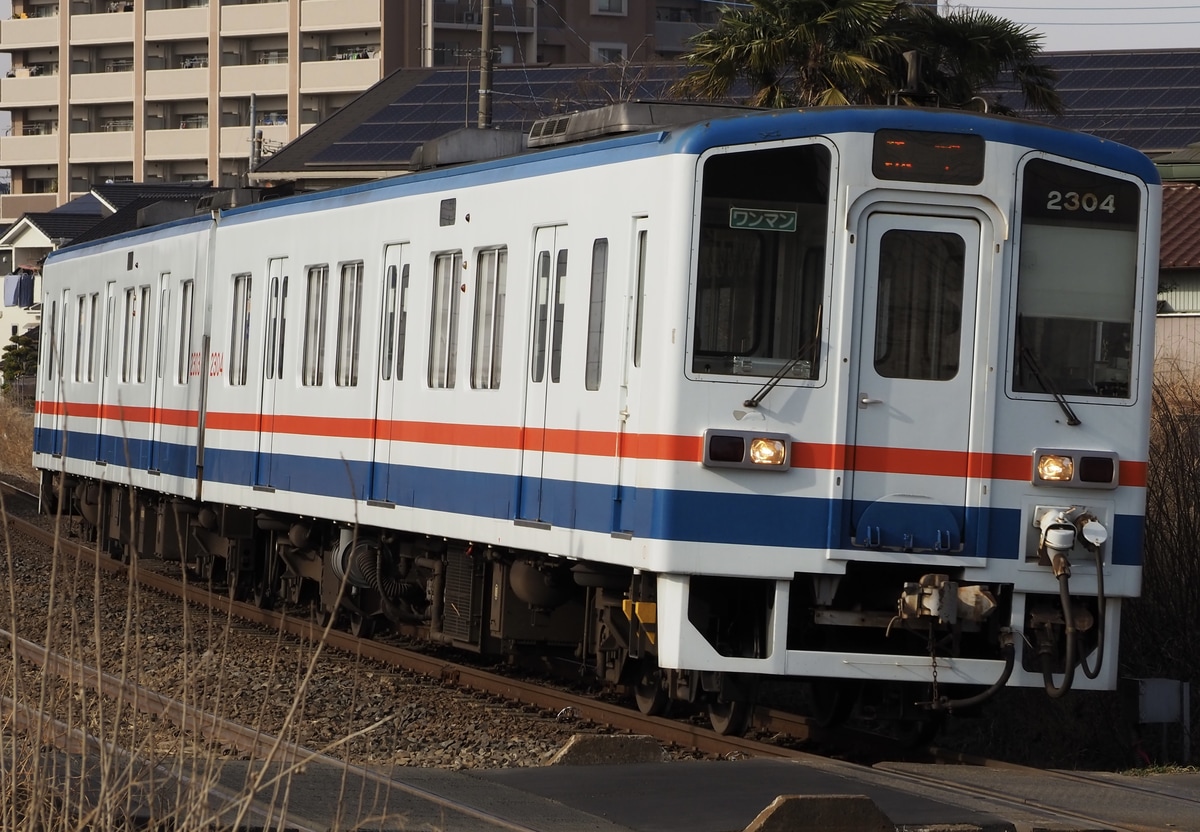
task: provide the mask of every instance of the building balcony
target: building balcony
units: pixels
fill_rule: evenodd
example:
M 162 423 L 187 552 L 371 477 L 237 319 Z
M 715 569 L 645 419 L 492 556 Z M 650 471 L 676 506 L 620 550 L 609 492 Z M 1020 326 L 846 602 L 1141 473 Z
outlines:
M 324 93 L 358 91 L 366 89 L 380 80 L 381 60 L 377 57 L 343 60 L 305 62 L 300 66 L 300 87 L 302 93 Z
M 45 135 L 33 135 L 11 136 L 0 138 L 0 166 L 30 165 L 39 164 L 43 165 L 56 164 L 58 159 L 58 134 L 47 134 Z
M 222 158 L 237 158 L 248 159 L 251 151 L 251 128 L 247 126 L 221 127 L 219 153 Z M 268 155 L 289 141 L 288 125 L 284 124 L 278 125 L 261 125 L 256 129 L 262 131 L 263 147 L 263 156 Z
M 70 80 L 70 103 L 77 104 L 122 102 L 133 100 L 134 72 L 98 72 L 86 74 L 73 75 Z
M 482 15 L 478 0 L 461 0 L 457 2 L 440 2 L 434 1 L 434 22 L 436 26 L 478 29 L 482 23 Z M 493 20 L 494 28 L 499 31 L 532 30 L 535 24 L 535 7 L 520 0 L 514 0 L 513 5 L 493 3 Z
M 0 99 L 6 109 L 34 106 L 49 106 L 57 104 L 58 100 L 59 77 L 55 75 L 35 77 L 20 77 L 19 72 L 16 77 L 0 79 Z
M 654 26 L 655 48 L 659 53 L 681 53 L 689 51 L 688 39 L 697 34 L 704 28 L 699 23 L 691 22 L 656 21 Z
M 103 13 L 80 15 L 73 15 L 70 20 L 70 40 L 72 44 L 99 43 L 120 43 L 133 41 L 134 23 L 134 15 L 129 11 L 119 13 Z
M 248 96 L 252 94 L 265 95 L 282 95 L 287 93 L 289 65 L 285 62 L 279 63 L 221 67 L 220 94 L 224 97 Z
M 15 219 L 25 214 L 49 212 L 57 206 L 57 193 L 45 193 L 43 194 L 20 194 L 0 196 L 0 217 Z
M 209 9 L 205 7 L 158 10 L 148 10 L 146 14 L 146 40 L 197 39 L 207 39 L 209 32 Z
M 130 130 L 112 131 L 89 133 L 75 133 L 70 136 L 69 155 L 72 163 L 116 162 L 127 161 L 133 157 L 134 133 Z
M 207 159 L 208 155 L 210 133 L 209 129 L 167 129 L 163 130 L 150 130 L 145 132 L 145 159 L 150 160 L 168 160 Z
M 177 69 L 155 70 L 146 72 L 145 89 L 145 100 L 169 100 L 202 99 L 209 97 L 209 73 L 207 68 L 196 68 L 192 69 Z
M 222 36 L 244 36 L 274 33 L 283 33 L 288 31 L 290 2 L 251 4 L 220 6 L 220 31 Z
M 381 4 L 376 0 L 303 0 L 300 4 L 300 26 L 302 31 L 336 30 L 367 28 L 378 29 L 381 25 Z
M 35 18 L 16 18 L 0 22 L 0 51 L 17 51 L 40 47 L 56 46 L 58 42 L 58 32 L 60 19 L 56 16 Z

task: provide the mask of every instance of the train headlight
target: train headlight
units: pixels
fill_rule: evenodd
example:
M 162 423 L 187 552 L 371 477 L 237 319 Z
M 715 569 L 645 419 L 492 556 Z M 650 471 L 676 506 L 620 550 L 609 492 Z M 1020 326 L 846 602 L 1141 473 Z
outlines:
M 784 471 L 789 470 L 791 438 L 787 435 L 749 431 L 711 429 L 705 432 L 703 443 L 703 465 L 710 468 L 727 467 L 759 470 Z
M 779 439 L 759 437 L 751 439 L 750 448 L 750 460 L 757 465 L 782 466 L 787 460 L 787 445 Z
M 1049 482 L 1068 482 L 1074 478 L 1074 463 L 1072 457 L 1058 454 L 1041 454 L 1037 462 L 1037 475 L 1039 479 Z
M 1067 449 L 1035 449 L 1033 453 L 1033 485 L 1066 485 L 1085 488 L 1115 489 L 1119 483 L 1119 459 L 1116 453 L 1101 451 L 1086 451 Z

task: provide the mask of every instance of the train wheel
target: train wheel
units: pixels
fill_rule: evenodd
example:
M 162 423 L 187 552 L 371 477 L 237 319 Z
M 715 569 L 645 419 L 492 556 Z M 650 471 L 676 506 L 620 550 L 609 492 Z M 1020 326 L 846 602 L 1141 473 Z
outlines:
M 713 731 L 722 736 L 743 736 L 749 727 L 754 707 L 751 702 L 744 700 L 736 700 L 725 702 L 714 698 L 708 704 L 708 715 Z
M 350 616 L 350 631 L 355 637 L 367 639 L 371 638 L 374 634 L 376 627 L 376 623 L 374 617 L 355 613 Z
M 663 684 L 663 675 L 656 662 L 648 659 L 642 661 L 639 677 L 633 686 L 634 697 L 640 712 L 645 715 L 655 716 L 662 715 L 666 710 L 669 703 L 669 698 Z

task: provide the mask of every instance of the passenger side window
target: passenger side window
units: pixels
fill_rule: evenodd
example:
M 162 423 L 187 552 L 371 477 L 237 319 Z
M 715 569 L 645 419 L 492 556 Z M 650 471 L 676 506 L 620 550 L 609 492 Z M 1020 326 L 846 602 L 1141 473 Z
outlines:
M 302 368 L 302 382 L 304 386 L 321 386 L 323 382 L 324 354 L 328 271 L 327 265 L 311 266 L 308 271 L 306 285 L 305 325 Z
M 593 391 L 600 389 L 602 361 L 605 301 L 608 259 L 608 238 L 601 238 L 594 241 L 592 255 L 585 369 L 585 389 Z
M 502 248 L 482 251 L 478 255 L 476 271 L 477 275 L 472 352 L 472 368 L 471 387 L 477 389 L 498 389 L 500 385 L 506 284 L 507 249 Z
M 250 274 L 234 275 L 233 310 L 231 329 L 231 343 L 229 353 L 229 384 L 236 386 L 245 386 L 248 375 L 248 357 L 251 323 L 252 278 Z
M 340 386 L 356 386 L 358 381 L 363 262 L 342 264 L 338 315 L 337 352 L 335 367 L 335 385 Z
M 435 260 L 431 313 L 428 376 L 428 385 L 433 388 L 453 388 L 455 384 L 457 353 L 457 332 L 459 309 L 459 277 L 461 270 L 461 252 L 438 255 Z

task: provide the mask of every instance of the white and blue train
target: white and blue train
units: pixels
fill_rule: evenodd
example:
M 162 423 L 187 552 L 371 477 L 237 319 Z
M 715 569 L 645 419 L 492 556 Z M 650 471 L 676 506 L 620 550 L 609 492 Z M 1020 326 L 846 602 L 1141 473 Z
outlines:
M 770 677 L 804 678 L 829 714 L 840 715 L 864 682 L 890 700 L 936 712 L 968 707 L 1005 686 L 1113 688 L 1122 602 L 1140 592 L 1160 209 L 1160 178 L 1144 155 L 1104 140 L 1001 117 L 915 108 L 838 108 L 699 116 L 687 108 L 631 103 L 535 127 L 534 150 L 337 190 L 234 207 L 57 251 L 46 262 L 35 450 L 48 501 L 79 514 L 100 543 L 117 553 L 178 559 L 258 602 L 310 603 L 361 632 L 390 623 L 481 654 L 562 653 L 604 681 L 629 686 L 647 713 L 680 699 L 707 706 L 718 731 L 742 730 L 759 682 Z

